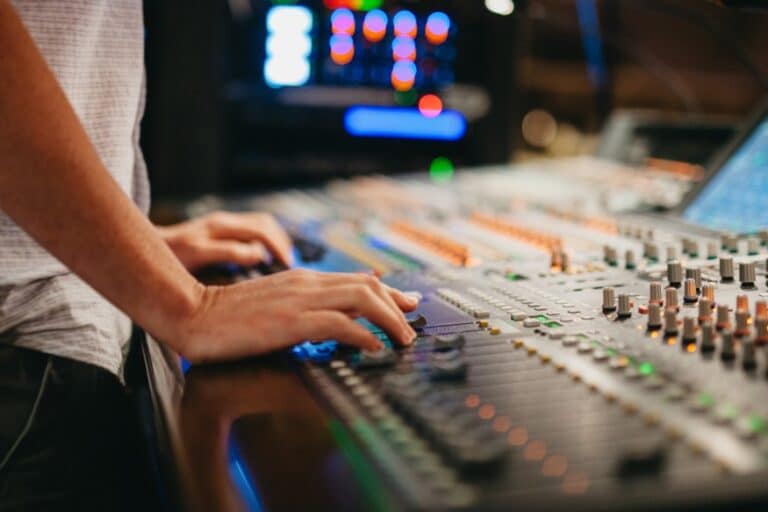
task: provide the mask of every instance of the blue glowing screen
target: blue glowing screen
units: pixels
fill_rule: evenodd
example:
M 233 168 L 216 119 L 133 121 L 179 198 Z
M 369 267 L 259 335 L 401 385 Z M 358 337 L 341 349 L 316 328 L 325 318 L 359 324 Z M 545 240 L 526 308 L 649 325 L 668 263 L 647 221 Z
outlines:
M 739 149 L 735 151 L 715 175 L 700 192 L 693 202 L 689 204 L 683 213 L 683 218 L 690 222 L 714 229 L 731 231 L 739 233 L 751 233 L 763 228 L 768 228 L 768 118 L 757 126 Z

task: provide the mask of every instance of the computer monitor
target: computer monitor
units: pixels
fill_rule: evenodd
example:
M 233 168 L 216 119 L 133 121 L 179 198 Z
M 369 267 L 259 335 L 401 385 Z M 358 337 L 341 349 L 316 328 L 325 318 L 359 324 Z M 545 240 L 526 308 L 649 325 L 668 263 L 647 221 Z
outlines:
M 768 105 L 767 103 L 751 121 L 738 137 L 716 161 L 706 179 L 695 188 L 683 203 L 679 213 L 684 220 L 707 228 L 745 234 L 768 228 Z

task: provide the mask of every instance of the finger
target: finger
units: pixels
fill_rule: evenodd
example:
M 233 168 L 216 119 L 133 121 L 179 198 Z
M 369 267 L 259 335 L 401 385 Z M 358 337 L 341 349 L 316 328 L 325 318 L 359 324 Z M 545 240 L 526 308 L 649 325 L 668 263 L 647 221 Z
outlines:
M 342 343 L 373 351 L 380 350 L 384 346 L 381 341 L 377 339 L 375 335 L 356 322 L 352 320 L 342 313 L 337 311 L 310 311 L 301 315 L 297 324 L 297 329 L 294 334 L 296 340 L 305 340 L 320 341 L 332 339 Z
M 400 309 L 405 312 L 409 312 L 413 311 L 417 308 L 420 301 L 418 297 L 412 294 L 408 294 L 394 288 L 385 285 L 388 293 Z
M 407 345 L 411 343 L 415 337 L 415 333 L 405 321 L 403 314 L 399 311 L 394 311 L 368 286 L 357 284 L 349 284 L 338 286 L 330 286 L 303 294 L 304 306 L 316 310 L 333 310 L 350 314 L 357 313 L 384 330 L 397 343 Z
M 251 266 L 265 260 L 267 256 L 265 248 L 259 243 L 245 243 L 237 241 L 221 240 L 208 240 L 196 249 L 199 254 L 198 259 L 208 264 L 213 263 L 232 263 L 244 266 Z
M 269 215 L 262 214 L 248 215 L 241 215 L 232 214 L 213 217 L 211 224 L 214 236 L 218 238 L 230 238 L 244 242 L 258 241 L 264 244 L 271 254 L 283 263 L 289 266 L 293 264 L 292 245 L 289 237 L 283 228 Z

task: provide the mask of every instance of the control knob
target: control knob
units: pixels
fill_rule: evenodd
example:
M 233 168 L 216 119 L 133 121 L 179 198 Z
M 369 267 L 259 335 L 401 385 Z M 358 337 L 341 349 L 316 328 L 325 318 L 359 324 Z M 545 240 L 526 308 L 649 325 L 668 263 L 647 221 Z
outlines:
M 722 282 L 732 282 L 734 278 L 734 272 L 733 259 L 730 257 L 721 257 L 719 261 L 719 265 L 720 277 Z
M 649 304 L 663 304 L 662 289 L 662 284 L 659 282 L 651 282 L 650 285 L 649 300 Z
M 683 331 L 682 338 L 684 343 L 682 345 L 690 344 L 694 344 L 696 341 L 696 320 L 692 317 L 685 317 L 683 321 Z
M 730 328 L 730 314 L 728 306 L 723 304 L 724 305 L 718 305 L 716 311 L 716 327 L 718 331 L 722 331 Z
M 602 308 L 604 313 L 608 313 L 612 312 L 616 310 L 616 306 L 615 291 L 613 287 L 607 287 L 603 288 L 602 295 L 603 300 L 602 303 Z
M 662 327 L 662 316 L 661 307 L 659 303 L 650 303 L 648 309 L 648 315 L 647 324 L 648 330 L 656 330 Z
M 742 341 L 741 348 L 741 360 L 743 369 L 747 371 L 752 371 L 757 367 L 755 341 L 748 339 Z
M 669 285 L 673 287 L 680 287 L 683 277 L 683 273 L 682 264 L 678 261 L 672 261 L 667 264 L 667 273 Z
M 672 287 L 668 287 L 665 291 L 665 307 L 668 309 L 672 309 L 676 311 L 679 310 L 678 293 L 676 289 Z
M 711 323 L 704 323 L 701 327 L 702 334 L 701 349 L 702 353 L 711 353 L 715 348 L 715 343 L 714 341 L 716 333 Z
M 732 333 L 727 330 L 722 332 L 721 337 L 721 349 L 720 356 L 723 361 L 732 361 L 735 357 L 735 347 Z
M 698 297 L 695 280 L 690 278 L 685 280 L 684 291 L 684 303 L 694 303 L 698 301 Z
M 741 287 L 749 289 L 753 288 L 756 280 L 756 275 L 755 264 L 753 261 L 748 263 L 739 263 L 739 279 L 741 283 Z
M 699 302 L 699 312 L 698 317 L 699 323 L 703 325 L 703 324 L 711 322 L 711 305 L 710 301 L 706 297 L 702 297 Z
M 630 317 L 632 313 L 631 306 L 630 296 L 625 294 L 620 294 L 618 298 L 618 316 L 621 318 L 626 318 Z
M 673 336 L 678 333 L 677 320 L 677 311 L 672 308 L 666 308 L 664 312 L 664 329 L 665 335 L 669 336 Z

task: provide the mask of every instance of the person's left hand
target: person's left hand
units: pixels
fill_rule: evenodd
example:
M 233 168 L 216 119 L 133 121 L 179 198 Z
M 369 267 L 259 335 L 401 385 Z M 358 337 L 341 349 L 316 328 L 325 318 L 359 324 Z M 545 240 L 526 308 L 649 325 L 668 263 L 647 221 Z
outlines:
M 219 263 L 233 263 L 245 266 L 251 266 L 268 259 L 269 255 L 288 266 L 292 265 L 292 245 L 289 236 L 271 215 L 266 213 L 239 213 L 215 212 L 192 220 L 169 226 L 156 226 L 160 235 L 186 268 L 193 271 L 210 264 Z

